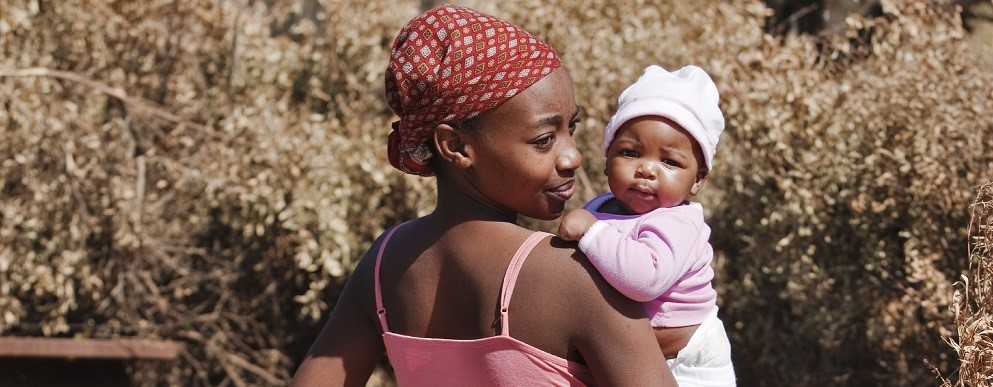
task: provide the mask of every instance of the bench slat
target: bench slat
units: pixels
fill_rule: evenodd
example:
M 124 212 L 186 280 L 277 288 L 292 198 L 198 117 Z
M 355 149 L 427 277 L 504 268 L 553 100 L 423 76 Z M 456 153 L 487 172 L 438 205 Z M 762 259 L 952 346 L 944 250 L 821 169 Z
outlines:
M 174 360 L 182 349 L 182 344 L 173 341 L 142 339 L 86 339 L 64 338 L 20 337 L 0 337 L 0 357 L 37 358 L 111 359 Z

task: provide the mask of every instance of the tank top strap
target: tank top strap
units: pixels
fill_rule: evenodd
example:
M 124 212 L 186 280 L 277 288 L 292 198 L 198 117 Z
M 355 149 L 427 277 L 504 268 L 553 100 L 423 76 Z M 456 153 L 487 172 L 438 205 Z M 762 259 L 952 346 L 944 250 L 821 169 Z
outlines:
M 505 273 L 502 285 L 500 302 L 501 302 L 500 316 L 501 326 L 501 336 L 509 336 L 509 322 L 508 311 L 517 278 L 524 263 L 532 250 L 543 239 L 551 234 L 540 232 L 533 232 L 521 245 L 512 258 L 510 263 Z
M 385 308 L 383 304 L 380 279 L 381 264 L 384 251 L 394 232 L 406 223 L 402 223 L 395 226 L 386 232 L 385 236 L 379 246 L 374 267 L 374 288 L 375 294 L 376 310 L 380 325 L 383 333 L 389 332 Z

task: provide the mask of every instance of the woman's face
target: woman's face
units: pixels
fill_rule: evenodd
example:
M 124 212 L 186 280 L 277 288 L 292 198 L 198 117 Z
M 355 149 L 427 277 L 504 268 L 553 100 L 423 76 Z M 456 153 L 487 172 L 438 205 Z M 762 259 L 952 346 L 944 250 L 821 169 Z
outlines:
M 565 202 L 573 195 L 575 183 L 574 173 L 582 161 L 573 137 L 577 121 L 578 109 L 575 100 L 572 80 L 567 71 L 561 67 L 496 108 L 481 115 L 476 121 L 479 131 L 477 135 L 466 136 L 475 154 L 472 166 L 467 172 L 467 179 L 484 197 L 503 209 L 531 217 L 548 220 L 559 217 L 563 211 Z

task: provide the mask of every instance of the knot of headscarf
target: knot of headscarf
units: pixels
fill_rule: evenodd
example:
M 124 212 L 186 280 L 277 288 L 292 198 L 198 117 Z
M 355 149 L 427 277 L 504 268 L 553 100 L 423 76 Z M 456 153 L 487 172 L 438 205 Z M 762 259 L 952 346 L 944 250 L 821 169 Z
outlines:
M 494 108 L 544 77 L 561 64 L 552 48 L 523 29 L 506 21 L 464 7 L 444 6 L 429 11 L 413 19 L 400 31 L 392 46 L 390 62 L 386 72 L 386 95 L 389 106 L 400 117 L 399 121 L 393 123 L 388 144 L 389 161 L 395 167 L 407 173 L 428 176 L 434 174 L 427 163 L 432 155 L 428 143 L 435 126 L 441 123 L 455 124 Z

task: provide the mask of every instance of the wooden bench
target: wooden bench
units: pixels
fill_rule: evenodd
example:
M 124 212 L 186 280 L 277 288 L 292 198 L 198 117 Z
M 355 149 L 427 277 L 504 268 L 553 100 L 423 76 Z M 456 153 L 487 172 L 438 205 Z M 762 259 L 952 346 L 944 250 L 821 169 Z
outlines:
M 171 361 L 177 358 L 184 346 L 180 343 L 164 340 L 136 339 L 127 338 L 107 339 L 48 338 L 39 337 L 0 337 L 0 385 L 12 387 L 70 387 L 92 386 L 109 387 L 127 387 L 132 384 L 127 372 L 128 365 L 134 361 Z

